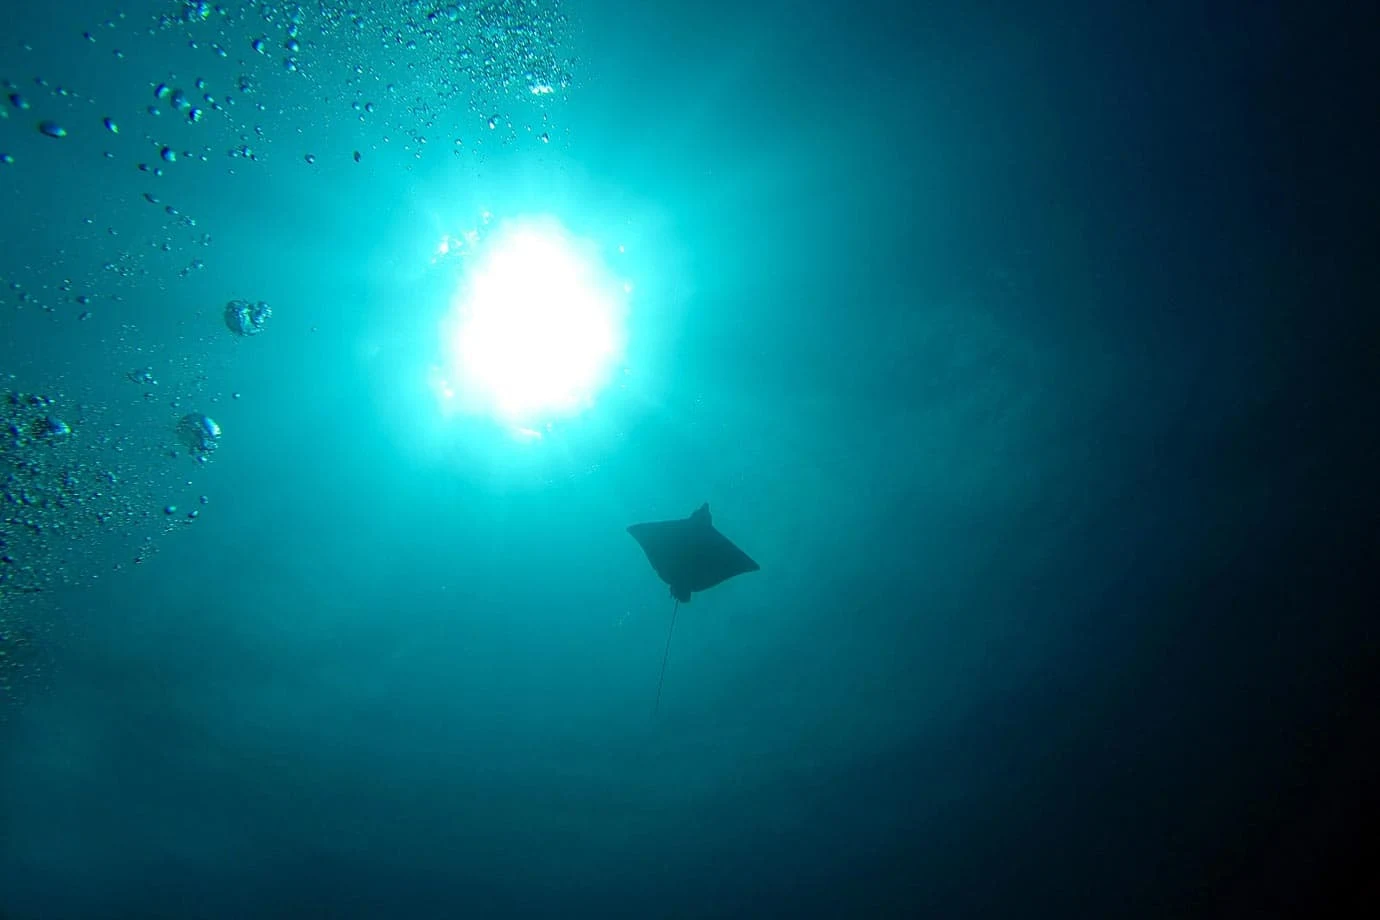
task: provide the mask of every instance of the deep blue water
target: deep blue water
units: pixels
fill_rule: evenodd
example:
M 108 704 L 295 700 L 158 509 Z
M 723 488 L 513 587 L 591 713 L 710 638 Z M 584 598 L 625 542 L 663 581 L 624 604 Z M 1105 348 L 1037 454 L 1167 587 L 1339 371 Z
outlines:
M 1346 863 L 1353 817 L 1375 813 L 1365 781 L 1375 548 L 1375 340 L 1355 304 L 1376 290 L 1364 240 L 1377 212 L 1364 128 L 1377 112 L 1354 23 L 1268 4 L 1244 16 L 1205 4 L 617 4 L 585 0 L 449 4 L 78 3 L 8 8 L 0 28 L 0 155 L 0 389 L 7 425 L 59 419 L 71 431 L 5 439 L 0 628 L 0 917 L 1164 917 L 1307 909 L 1322 892 L 1360 890 Z M 540 215 L 554 217 L 628 285 L 625 351 L 587 410 L 517 434 L 489 417 L 444 411 L 428 380 L 465 258 L 435 258 L 437 241 Z M 659 712 L 652 709 L 673 603 L 625 527 L 687 514 L 708 501 L 718 526 L 762 565 L 679 608 Z M 232 336 L 222 310 L 234 298 L 273 305 L 262 336 Z M 224 432 L 204 464 L 178 435 L 179 418 L 206 413 Z

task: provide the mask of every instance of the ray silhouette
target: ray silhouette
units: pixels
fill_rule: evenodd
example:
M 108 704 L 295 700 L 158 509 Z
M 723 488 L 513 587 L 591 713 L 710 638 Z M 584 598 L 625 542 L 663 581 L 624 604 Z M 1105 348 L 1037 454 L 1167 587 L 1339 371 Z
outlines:
M 737 575 L 759 570 L 759 565 L 713 526 L 707 502 L 687 518 L 634 524 L 627 529 L 642 548 L 654 570 L 668 586 L 675 602 L 658 685 L 656 708 L 657 712 L 679 604 L 690 602 L 693 593 L 705 591 Z

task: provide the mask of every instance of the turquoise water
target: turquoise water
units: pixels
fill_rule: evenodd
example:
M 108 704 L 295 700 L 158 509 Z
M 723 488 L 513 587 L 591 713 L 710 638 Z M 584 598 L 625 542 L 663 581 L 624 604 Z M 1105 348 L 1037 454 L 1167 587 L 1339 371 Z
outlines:
M 1275 405 L 1315 358 L 1283 302 L 1299 292 L 1279 191 L 1295 174 L 1277 122 L 1307 108 L 1285 91 L 1290 30 L 1274 12 L 1231 23 L 1189 6 L 1148 13 L 993 5 L 482 3 L 126 4 L 118 10 L 83 1 L 4 13 L 0 287 L 0 523 L 0 913 L 7 917 L 642 917 L 1158 915 L 1213 901 L 1236 845 L 1274 795 L 1258 766 L 1300 742 L 1347 670 L 1309 672 L 1275 700 L 1254 664 L 1334 650 L 1340 632 L 1306 627 L 1302 600 L 1265 631 L 1243 611 L 1280 596 L 1256 578 L 1290 560 L 1285 533 L 1337 558 L 1356 544 L 1309 530 L 1291 484 L 1325 482 L 1318 444 L 1340 416 Z M 563 227 L 617 306 L 619 346 L 574 411 L 496 414 L 457 367 L 446 330 L 488 252 L 520 221 Z M 680 606 L 658 711 L 653 704 L 674 602 L 626 527 L 686 515 L 708 501 L 718 527 L 762 566 Z M 224 315 L 232 300 L 272 307 L 259 332 L 237 336 Z M 1287 446 L 1256 426 L 1295 418 Z

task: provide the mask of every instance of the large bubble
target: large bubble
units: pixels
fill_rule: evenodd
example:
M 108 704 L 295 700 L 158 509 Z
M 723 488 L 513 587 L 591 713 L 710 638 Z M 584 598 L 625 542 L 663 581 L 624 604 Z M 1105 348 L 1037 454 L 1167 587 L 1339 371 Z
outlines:
M 233 333 L 243 336 L 253 336 L 263 331 L 267 322 L 271 318 L 272 310 L 269 304 L 261 301 L 252 303 L 244 300 L 232 300 L 226 304 L 224 315 L 225 324 Z
M 217 449 L 222 432 L 219 424 L 209 417 L 200 413 L 190 413 L 182 417 L 177 428 L 179 439 L 196 458 L 203 460 L 212 452 Z

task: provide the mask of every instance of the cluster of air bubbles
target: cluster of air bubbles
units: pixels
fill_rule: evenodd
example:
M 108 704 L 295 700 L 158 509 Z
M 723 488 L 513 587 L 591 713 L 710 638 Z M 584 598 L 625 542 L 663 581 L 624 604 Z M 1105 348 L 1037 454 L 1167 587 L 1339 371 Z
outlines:
M 438 24 L 444 20 L 451 23 L 455 23 L 459 21 L 460 17 L 460 7 L 455 4 L 447 4 L 428 13 L 428 21 L 433 24 Z
M 41 441 L 61 440 L 72 434 L 71 426 L 53 411 L 55 402 L 43 396 L 10 393 L 5 395 L 5 409 L 3 425 L 3 443 L 7 451 L 21 451 Z
M 225 305 L 224 320 L 227 327 L 232 333 L 241 336 L 253 336 L 262 332 L 272 315 L 272 309 L 267 302 L 251 302 L 243 300 L 232 300 Z
M 192 24 L 208 20 L 215 8 L 206 0 L 182 0 L 179 18 L 183 23 Z
M 500 135 L 446 148 L 480 153 L 492 143 L 508 144 L 522 135 L 542 143 L 551 143 L 551 109 L 574 83 L 570 27 L 560 0 L 484 0 L 477 2 L 398 0 L 361 6 L 334 0 L 313 3 L 211 4 L 194 0 L 166 0 L 172 8 L 155 17 L 159 28 L 179 32 L 193 49 L 206 48 L 219 57 L 238 58 L 242 71 L 236 96 L 174 99 L 176 81 L 149 111 L 175 110 L 195 121 L 203 109 L 185 107 L 185 103 L 225 112 L 237 99 L 254 93 L 260 80 L 278 101 L 280 115 L 293 110 L 312 121 L 329 116 L 320 103 L 350 105 L 357 120 L 387 132 L 382 140 L 400 136 L 412 139 L 405 147 L 419 157 L 426 137 L 463 135 L 481 128 L 494 112 L 505 113 L 494 125 Z M 308 98 L 287 85 L 288 81 L 310 87 Z M 266 103 L 251 102 L 254 110 L 267 113 Z M 387 107 L 377 96 L 387 94 Z
M 68 423 L 55 415 L 49 414 L 36 421 L 32 429 L 33 436 L 37 439 L 43 440 L 62 439 L 71 435 L 72 429 Z
M 159 83 L 154 88 L 155 99 L 182 115 L 191 123 L 198 123 L 204 118 L 204 111 L 186 90 L 172 87 L 166 83 Z M 198 78 L 195 85 L 197 90 L 202 93 L 200 102 L 215 109 L 220 109 L 219 103 L 210 94 L 205 92 L 206 83 L 204 79 Z M 148 106 L 149 115 L 157 116 L 161 114 L 161 109 L 156 105 Z
M 39 77 L 22 87 L 0 80 L 0 117 L 23 125 L 24 133 L 0 157 L 0 171 L 36 148 L 82 156 L 84 140 L 96 137 L 110 159 L 130 152 L 131 177 L 151 183 L 135 190 L 157 213 L 96 215 L 55 259 L 60 265 L 75 252 L 90 253 L 90 270 L 69 290 L 43 286 L 54 302 L 16 286 L 3 299 L 21 309 L 69 306 L 84 319 L 92 308 L 162 269 L 185 276 L 205 265 L 190 252 L 178 252 L 173 262 L 155 254 L 173 252 L 172 226 L 196 227 L 197 222 L 166 201 L 183 193 L 152 184 L 152 177 L 175 176 L 214 150 L 251 163 L 271 155 L 282 134 L 292 133 L 292 150 L 307 163 L 375 159 L 378 138 L 344 137 L 333 150 L 324 137 L 305 133 L 339 115 L 415 148 L 476 150 L 486 144 L 506 143 L 525 127 L 530 138 L 547 141 L 547 115 L 571 85 L 567 24 L 559 0 L 394 0 L 362 5 L 336 0 L 235 4 L 206 0 L 161 0 L 148 25 L 167 30 L 167 38 L 217 60 L 205 73 L 215 85 L 189 71 L 160 70 L 100 101 Z M 170 497 L 163 471 L 186 467 L 184 450 L 205 462 L 221 445 L 221 425 L 193 408 L 217 409 L 181 388 L 172 369 L 166 382 L 149 366 L 157 344 L 143 341 L 112 370 L 138 388 L 119 410 L 24 394 L 0 388 L 0 690 L 7 681 L 3 658 L 16 648 L 16 604 L 23 596 L 108 563 L 93 538 L 102 534 L 123 539 L 153 520 L 162 528 Z M 272 316 L 268 303 L 237 300 L 226 303 L 222 322 L 236 337 L 260 335 Z M 118 68 L 131 67 L 111 38 L 123 13 L 80 35 L 83 49 Z M 131 235 L 132 226 L 159 226 L 164 237 L 114 244 L 108 238 Z M 127 411 L 156 412 L 150 426 L 131 424 Z M 132 321 L 119 333 L 129 346 L 139 327 Z M 199 228 L 186 235 L 191 245 L 210 243 Z M 133 110 L 111 104 L 133 95 Z M 115 287 L 97 291 L 91 281 Z
M 149 462 L 162 448 L 156 443 L 144 444 L 151 452 L 141 453 L 139 439 L 98 406 L 72 403 L 62 397 L 0 389 L 0 719 L 7 699 L 21 691 L 32 671 L 36 647 L 25 647 L 38 628 L 43 608 L 36 605 L 46 591 L 57 585 L 78 583 L 111 566 L 106 538 L 126 542 L 143 530 L 145 543 L 133 561 L 138 562 L 148 553 L 161 501 L 153 497 L 168 487 Z
M 17 692 L 17 684 L 29 677 L 35 677 L 29 659 L 33 650 L 34 627 L 9 619 L 4 608 L 0 606 L 0 703 Z M 4 719 L 4 711 L 0 708 L 0 720 Z
M 218 447 L 222 432 L 219 424 L 203 413 L 190 413 L 183 416 L 178 423 L 177 432 L 179 440 L 198 461 L 204 462 Z

